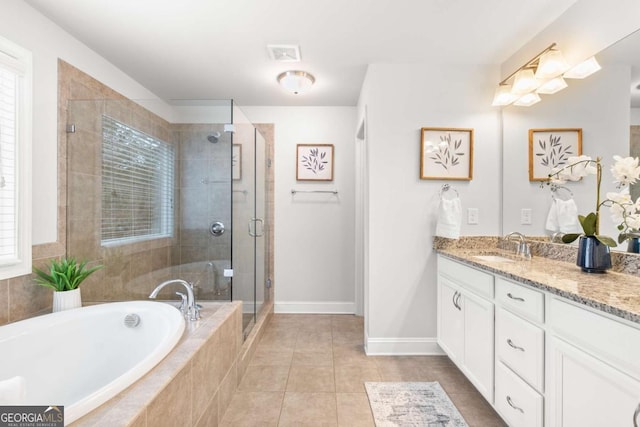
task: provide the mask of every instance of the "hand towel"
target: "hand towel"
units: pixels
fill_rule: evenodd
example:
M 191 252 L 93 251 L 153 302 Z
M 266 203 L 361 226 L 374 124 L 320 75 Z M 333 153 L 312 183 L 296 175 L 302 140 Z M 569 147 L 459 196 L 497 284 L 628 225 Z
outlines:
M 559 231 L 566 234 L 569 233 L 581 233 L 581 227 L 578 220 L 578 211 L 576 203 L 573 199 L 565 200 L 560 200 L 556 200 L 557 212 L 557 216 Z
M 20 376 L 15 376 L 5 380 L 0 380 L 0 405 L 23 405 L 26 401 L 26 381 L 24 377 Z
M 554 198 L 550 207 L 547 218 L 545 228 L 551 232 L 555 232 L 559 231 L 558 214 L 558 207 L 556 201 L 558 201 Z
M 458 239 L 460 235 L 461 221 L 462 223 L 461 212 L 461 203 L 458 197 L 451 199 L 447 199 L 441 198 L 440 201 L 438 216 L 435 235 L 437 236 L 454 239 Z

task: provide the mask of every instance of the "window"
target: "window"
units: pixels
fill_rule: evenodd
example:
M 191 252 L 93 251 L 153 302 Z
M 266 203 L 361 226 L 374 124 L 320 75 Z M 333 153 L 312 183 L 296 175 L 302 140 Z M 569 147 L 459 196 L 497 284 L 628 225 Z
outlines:
M 31 53 L 0 37 L 0 280 L 31 273 L 31 113 L 31 92 L 32 60 Z
M 145 240 L 173 236 L 173 199 L 175 155 L 172 145 L 103 115 L 102 120 L 103 137 L 102 150 L 102 218 L 101 239 L 102 245 L 129 243 Z

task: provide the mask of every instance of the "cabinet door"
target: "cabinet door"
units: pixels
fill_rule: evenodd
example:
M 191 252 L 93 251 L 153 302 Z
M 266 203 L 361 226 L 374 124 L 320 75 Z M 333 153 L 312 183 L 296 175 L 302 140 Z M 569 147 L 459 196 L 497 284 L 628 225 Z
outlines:
M 605 426 L 634 427 L 640 424 L 640 420 L 634 420 L 640 401 L 640 382 L 577 348 L 555 337 L 549 339 L 549 363 L 547 367 L 549 388 L 548 392 L 549 424 L 556 427 L 600 427 Z
M 494 304 L 481 298 L 465 292 L 458 305 L 462 305 L 464 316 L 464 366 L 470 380 L 489 402 L 493 404 L 494 366 Z
M 461 296 L 459 288 L 446 279 L 440 276 L 438 286 L 438 343 L 451 359 L 460 365 L 463 361 L 464 341 L 464 319 L 462 309 L 460 304 Z

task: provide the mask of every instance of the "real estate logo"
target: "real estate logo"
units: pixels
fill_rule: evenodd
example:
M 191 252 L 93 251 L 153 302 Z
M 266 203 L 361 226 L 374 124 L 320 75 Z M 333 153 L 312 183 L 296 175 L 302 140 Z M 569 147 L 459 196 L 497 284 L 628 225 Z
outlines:
M 0 427 L 64 427 L 64 406 L 0 406 Z

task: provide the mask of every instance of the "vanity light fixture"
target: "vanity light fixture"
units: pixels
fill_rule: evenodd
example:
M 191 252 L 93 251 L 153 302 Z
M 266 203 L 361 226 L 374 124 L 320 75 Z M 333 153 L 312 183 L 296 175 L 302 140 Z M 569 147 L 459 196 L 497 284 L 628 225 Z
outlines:
M 553 94 L 558 92 L 568 86 L 564 79 L 560 76 L 547 81 L 535 91 L 540 94 Z
M 520 106 L 530 106 L 541 100 L 538 94 L 554 94 L 568 86 L 564 78 L 584 78 L 601 68 L 593 56 L 570 70 L 570 65 L 565 61 L 561 51 L 556 48 L 556 43 L 552 43 L 540 53 L 520 67 L 498 84 L 492 104 L 494 106 L 504 106 L 512 104 Z
M 535 92 L 531 92 L 524 95 L 514 102 L 514 105 L 521 106 L 530 106 L 535 104 L 541 101 L 541 99 L 539 95 Z
M 494 106 L 505 106 L 511 104 L 519 97 L 512 92 L 512 85 L 502 85 L 497 87 L 492 104 Z
M 285 89 L 297 95 L 307 91 L 315 82 L 314 76 L 305 71 L 295 70 L 291 70 L 280 73 L 277 77 L 278 83 Z
M 527 69 L 521 69 L 517 71 L 514 77 L 514 82 L 512 88 L 512 92 L 516 95 L 523 95 L 532 91 L 536 89 L 540 84 L 535 77 L 533 69 L 525 68 Z
M 601 69 L 601 67 L 595 58 L 596 57 L 592 57 L 579 64 L 572 68 L 563 75 L 566 78 L 582 79 L 585 78 Z
M 560 50 L 552 49 L 541 55 L 539 61 L 535 74 L 535 78 L 542 80 L 553 78 L 560 75 L 569 69 L 569 66 L 565 60 L 561 51 Z

